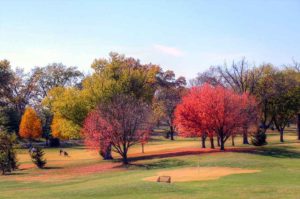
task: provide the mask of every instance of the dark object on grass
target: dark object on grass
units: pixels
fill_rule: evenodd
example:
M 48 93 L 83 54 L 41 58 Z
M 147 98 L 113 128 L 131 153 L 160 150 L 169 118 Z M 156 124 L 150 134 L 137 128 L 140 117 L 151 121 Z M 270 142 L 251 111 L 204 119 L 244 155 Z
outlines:
M 59 154 L 62 155 L 64 151 L 61 149 L 60 148 Z
M 169 176 L 159 176 L 157 180 L 157 182 L 160 182 L 171 183 L 171 177 Z
M 49 145 L 51 147 L 59 147 L 60 145 L 60 140 L 57 138 L 50 138 L 49 142 L 50 140 Z
M 42 149 L 43 148 L 37 147 L 35 147 L 35 151 L 32 151 L 31 156 L 32 162 L 39 168 L 44 168 L 44 167 L 46 163 L 46 159 L 43 158 L 45 157 L 43 157 L 45 153 L 44 152 Z
M 64 157 L 69 157 L 69 155 L 66 151 L 62 152 L 64 153 Z
M 266 139 L 267 137 L 265 132 L 263 132 L 260 128 L 253 136 L 251 142 L 252 140 L 252 144 L 255 146 L 262 146 L 267 144 Z

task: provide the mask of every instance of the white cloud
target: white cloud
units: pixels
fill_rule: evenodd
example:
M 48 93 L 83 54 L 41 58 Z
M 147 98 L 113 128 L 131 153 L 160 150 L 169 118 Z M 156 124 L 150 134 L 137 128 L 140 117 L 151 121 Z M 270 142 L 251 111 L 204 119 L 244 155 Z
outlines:
M 179 49 L 177 48 L 172 47 L 158 44 L 154 44 L 153 46 L 155 50 L 156 50 L 163 53 L 173 56 L 177 57 L 181 57 L 184 56 L 185 53 Z

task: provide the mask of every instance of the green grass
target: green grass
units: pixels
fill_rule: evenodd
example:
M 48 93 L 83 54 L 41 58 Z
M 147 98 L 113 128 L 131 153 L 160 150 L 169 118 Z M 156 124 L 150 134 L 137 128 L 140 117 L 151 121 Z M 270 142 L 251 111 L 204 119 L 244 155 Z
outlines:
M 137 161 L 127 169 L 119 171 L 115 171 L 98 173 L 81 177 L 76 177 L 64 181 L 46 182 L 40 182 L 20 181 L 10 180 L 19 175 L 22 176 L 40 172 L 36 169 L 28 169 L 23 171 L 17 172 L 18 175 L 0 177 L 0 198 L 19 198 L 25 199 L 29 198 L 48 199 L 66 199 L 70 198 L 74 199 L 105 198 L 168 198 L 172 199 L 185 198 L 218 199 L 275 199 L 279 198 L 290 199 L 296 199 L 300 197 L 300 142 L 296 142 L 296 135 L 293 133 L 287 133 L 284 145 L 278 142 L 279 139 L 278 134 L 269 135 L 269 144 L 263 147 L 259 147 L 252 151 L 246 152 L 236 152 L 210 153 L 198 155 L 187 155 L 168 158 L 157 158 L 149 160 L 143 160 Z M 169 184 L 143 181 L 143 178 L 155 175 L 155 173 L 161 170 L 187 167 L 192 166 L 203 166 L 235 167 L 262 170 L 258 173 L 229 175 L 216 180 L 173 183 Z M 196 147 L 200 144 L 198 140 L 192 139 L 171 142 L 158 137 L 151 142 L 148 146 L 149 151 L 154 151 L 157 147 L 159 152 L 164 147 L 174 149 L 187 147 L 191 146 Z M 84 156 L 87 152 L 82 148 L 77 148 L 73 149 L 68 149 L 70 153 L 78 155 L 78 160 L 74 157 L 70 160 L 64 160 L 67 162 L 62 167 L 73 167 L 77 165 L 100 163 L 102 162 L 92 155 Z M 57 150 L 46 150 L 49 160 L 49 164 L 54 165 L 62 159 L 56 156 Z M 133 153 L 138 152 L 140 148 L 138 146 L 133 149 Z M 24 153 L 23 162 L 28 162 Z M 236 143 L 240 143 L 240 139 L 237 139 Z

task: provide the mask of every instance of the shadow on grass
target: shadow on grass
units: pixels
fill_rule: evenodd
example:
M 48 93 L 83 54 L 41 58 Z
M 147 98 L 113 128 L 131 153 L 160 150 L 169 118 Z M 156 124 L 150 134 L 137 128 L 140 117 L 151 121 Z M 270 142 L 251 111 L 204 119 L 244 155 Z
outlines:
M 51 166 L 47 166 L 42 169 L 46 170 L 50 170 L 63 169 L 63 167 Z
M 29 174 L 27 173 L 17 173 L 11 172 L 13 173 L 5 173 L 4 177 L 5 176 L 19 176 Z
M 254 150 L 256 148 L 229 148 L 224 151 L 222 151 L 219 149 L 214 149 L 202 150 L 200 147 L 199 149 L 189 150 L 170 151 L 156 154 L 148 154 L 150 155 L 145 154 L 141 156 L 131 157 L 129 159 L 130 163 L 131 162 L 142 160 L 147 160 L 163 158 L 168 158 L 193 155 L 198 155 L 212 153 L 217 153 L 236 152 L 246 152 Z
M 255 148 L 255 150 L 248 151 L 244 151 L 244 153 L 247 153 L 260 155 L 272 157 L 279 158 L 296 158 L 294 159 L 300 158 L 300 153 L 295 151 L 288 150 L 288 148 L 278 148 L 280 147 L 275 148 L 271 147 L 272 148 L 261 147 L 263 148 Z
M 120 167 L 125 167 L 130 169 L 134 169 L 136 168 L 141 169 L 145 169 L 149 170 L 154 169 L 160 169 L 176 167 L 184 166 L 189 165 L 189 163 L 185 161 L 176 159 L 166 159 L 162 160 L 159 160 L 154 162 L 141 164 L 130 163 L 129 165 L 124 166 L 124 165 Z

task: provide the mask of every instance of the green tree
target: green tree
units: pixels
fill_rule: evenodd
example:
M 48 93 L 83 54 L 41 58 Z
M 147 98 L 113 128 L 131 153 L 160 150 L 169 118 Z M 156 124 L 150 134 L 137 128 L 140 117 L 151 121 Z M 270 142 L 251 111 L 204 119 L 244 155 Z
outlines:
M 276 80 L 275 77 L 277 70 L 273 65 L 268 64 L 266 65 L 262 65 L 261 68 L 261 78 L 260 78 L 254 91 L 254 93 L 258 101 L 260 109 L 260 117 L 259 115 L 260 121 L 260 125 L 262 132 L 262 133 L 266 133 L 267 130 L 273 122 L 272 103 L 272 99 L 273 99 L 275 95 L 274 84 Z
M 175 128 L 173 124 L 174 117 L 174 113 L 176 106 L 180 103 L 182 95 L 184 94 L 185 90 L 186 81 L 184 77 L 180 77 L 177 79 L 175 79 L 175 75 L 173 71 L 167 71 L 163 73 L 162 73 L 158 76 L 159 80 L 159 86 L 154 97 L 153 103 L 153 107 L 156 119 L 157 120 L 165 122 L 168 126 L 169 130 L 167 134 L 167 138 L 174 140 L 174 134 Z
M 285 71 L 281 71 L 276 73 L 273 87 L 275 94 L 271 100 L 271 104 L 273 119 L 273 121 L 277 129 L 280 133 L 280 141 L 282 142 L 284 141 L 283 137 L 285 128 L 297 114 L 300 108 L 300 83 L 295 79 L 289 73 L 285 73 Z
M 43 156 L 45 155 L 45 154 L 43 150 L 41 149 L 43 148 L 38 147 L 34 147 L 32 150 L 31 155 L 30 153 L 32 161 L 37 167 L 41 169 L 44 168 L 45 164 L 47 163 L 46 158 L 45 160 Z
M 13 133 L 13 135 L 7 134 L 9 133 L 0 132 L 0 168 L 2 172 L 3 176 L 6 172 L 10 172 L 17 169 L 18 167 L 18 165 L 16 155 L 16 149 L 15 151 L 16 145 L 16 137 Z

